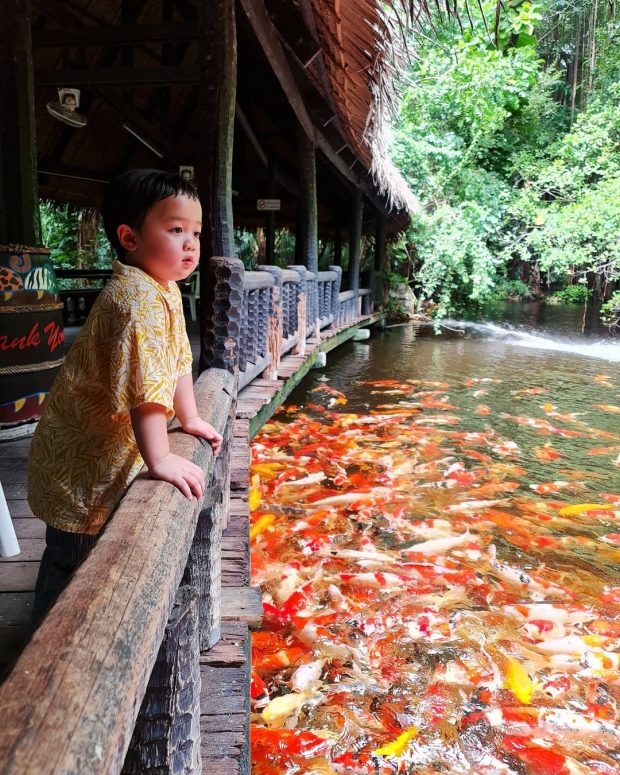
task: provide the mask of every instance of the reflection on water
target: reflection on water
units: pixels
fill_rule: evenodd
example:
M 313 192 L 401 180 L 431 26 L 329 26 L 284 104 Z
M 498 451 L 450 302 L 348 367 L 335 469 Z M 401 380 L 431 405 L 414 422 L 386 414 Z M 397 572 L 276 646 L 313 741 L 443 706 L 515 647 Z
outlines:
M 253 636 L 253 771 L 255 775 L 305 773 L 474 773 L 511 775 L 620 774 L 620 435 L 620 374 L 617 349 L 608 339 L 566 333 L 567 317 L 564 311 L 542 331 L 530 336 L 516 316 L 509 325 L 449 322 L 464 331 L 434 336 L 432 329 L 409 326 L 390 328 L 363 343 L 349 343 L 328 356 L 327 369 L 309 375 L 284 408 L 253 442 L 252 582 L 262 587 L 265 606 L 264 629 Z

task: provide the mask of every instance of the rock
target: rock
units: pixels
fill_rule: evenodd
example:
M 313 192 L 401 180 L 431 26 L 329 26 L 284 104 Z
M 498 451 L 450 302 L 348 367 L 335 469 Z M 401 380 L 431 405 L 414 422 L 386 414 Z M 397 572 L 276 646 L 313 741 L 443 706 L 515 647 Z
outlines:
M 401 307 L 406 315 L 411 319 L 416 313 L 416 298 L 411 288 L 405 283 L 399 283 L 396 285 L 391 287 L 389 297 L 400 307 Z

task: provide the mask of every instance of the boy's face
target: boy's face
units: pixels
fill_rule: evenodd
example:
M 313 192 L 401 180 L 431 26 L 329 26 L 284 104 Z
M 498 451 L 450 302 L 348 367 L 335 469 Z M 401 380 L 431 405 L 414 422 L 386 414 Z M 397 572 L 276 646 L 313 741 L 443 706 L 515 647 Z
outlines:
M 147 215 L 139 231 L 121 225 L 118 230 L 119 238 L 126 252 L 126 262 L 141 269 L 164 287 L 171 281 L 185 280 L 197 267 L 200 255 L 200 235 L 202 224 L 202 210 L 199 202 L 184 195 L 159 200 Z

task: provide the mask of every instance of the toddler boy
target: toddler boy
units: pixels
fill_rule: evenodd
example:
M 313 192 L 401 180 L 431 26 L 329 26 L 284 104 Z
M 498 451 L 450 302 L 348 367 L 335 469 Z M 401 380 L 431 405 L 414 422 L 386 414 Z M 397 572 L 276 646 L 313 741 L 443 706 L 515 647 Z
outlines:
M 194 185 L 178 176 L 156 170 L 129 170 L 108 187 L 103 208 L 104 229 L 120 260 L 113 263 L 114 274 L 98 297 L 87 320 L 69 352 L 53 386 L 31 444 L 28 469 L 28 502 L 34 514 L 47 523 L 46 544 L 36 585 L 33 619 L 36 625 L 67 584 L 71 576 L 92 549 L 109 516 L 144 463 L 151 477 L 173 483 L 189 500 L 204 493 L 204 473 L 197 465 L 168 451 L 167 422 L 176 413 L 184 431 L 209 440 L 216 455 L 223 440 L 213 427 L 198 416 L 193 390 L 192 355 L 185 328 L 181 295 L 175 281 L 184 279 L 198 267 L 202 211 Z

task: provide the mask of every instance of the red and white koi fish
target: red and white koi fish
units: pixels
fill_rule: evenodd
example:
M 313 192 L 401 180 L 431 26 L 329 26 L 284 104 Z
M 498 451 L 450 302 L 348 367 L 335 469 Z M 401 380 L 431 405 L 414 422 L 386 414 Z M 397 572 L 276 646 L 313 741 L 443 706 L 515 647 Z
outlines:
M 592 775 L 592 771 L 586 766 L 576 760 L 542 744 L 542 741 L 535 744 L 530 737 L 513 735 L 505 735 L 498 746 L 526 765 L 530 766 L 536 775 Z
M 524 707 L 506 707 L 471 713 L 464 717 L 461 723 L 463 729 L 478 721 L 485 720 L 492 727 L 500 729 L 510 734 L 531 735 L 545 739 L 557 739 L 596 740 L 602 737 L 615 741 L 620 740 L 620 729 L 606 721 L 590 717 L 571 710 L 559 708 L 542 708 L 528 706 Z

